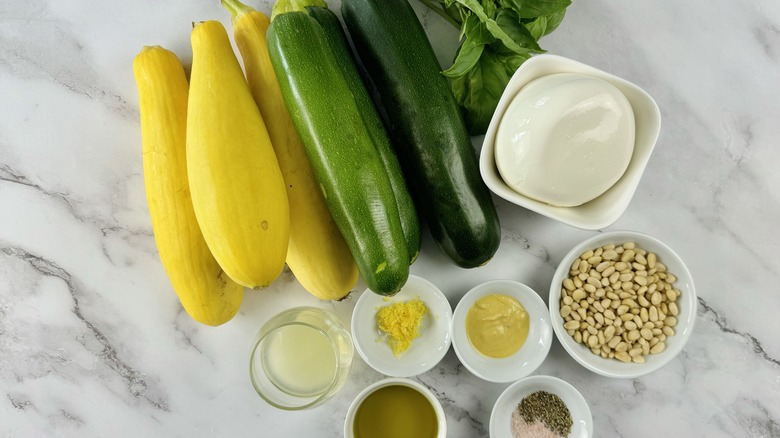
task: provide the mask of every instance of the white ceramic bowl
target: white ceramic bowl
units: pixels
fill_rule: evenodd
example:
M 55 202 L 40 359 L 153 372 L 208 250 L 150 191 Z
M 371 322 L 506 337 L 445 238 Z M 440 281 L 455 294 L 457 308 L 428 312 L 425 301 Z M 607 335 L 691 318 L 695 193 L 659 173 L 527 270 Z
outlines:
M 548 310 L 540 296 L 528 286 L 514 281 L 506 280 L 493 280 L 481 284 L 468 291 L 459 302 L 453 315 L 452 328 L 453 346 L 459 359 L 468 370 L 478 377 L 488 381 L 504 383 L 514 381 L 529 375 L 541 364 L 548 354 L 552 341 L 552 333 Z M 530 323 L 528 337 L 518 352 L 506 358 L 492 358 L 479 353 L 471 344 L 466 333 L 465 322 L 468 312 L 479 298 L 496 293 L 504 294 L 515 298 L 521 303 L 529 315 Z
M 511 430 L 511 415 L 523 398 L 537 391 L 545 391 L 556 395 L 561 398 L 569 410 L 573 423 L 571 432 L 567 437 L 576 438 L 588 438 L 593 436 L 593 420 L 588 404 L 582 395 L 572 386 L 566 382 L 555 377 L 538 375 L 525 378 L 516 382 L 508 387 L 498 398 L 493 408 L 490 419 L 489 430 L 490 438 L 513 438 Z
M 352 335 L 356 350 L 366 363 L 380 373 L 395 377 L 411 377 L 428 371 L 442 359 L 451 345 L 450 326 L 452 315 L 452 310 L 446 297 L 436 286 L 421 277 L 410 275 L 405 285 L 395 296 L 387 298 L 366 290 L 357 301 L 352 318 Z M 400 357 L 395 357 L 389 345 L 385 342 L 376 322 L 376 313 L 382 307 L 397 302 L 404 302 L 419 297 L 430 311 L 424 318 L 420 328 L 420 335 Z
M 495 194 L 508 201 L 543 215 L 575 227 L 592 230 L 602 229 L 614 223 L 622 214 L 629 204 L 638 185 L 660 132 L 660 112 L 655 102 L 649 94 L 634 84 L 618 77 L 582 63 L 560 56 L 543 54 L 534 56 L 521 65 L 510 80 L 498 104 L 485 136 L 480 157 L 480 172 L 485 183 Z M 496 165 L 494 143 L 499 122 L 511 100 L 526 84 L 533 80 L 550 74 L 564 72 L 587 74 L 607 81 L 617 87 L 627 98 L 633 109 L 636 126 L 636 136 L 634 152 L 626 171 L 617 183 L 596 199 L 576 207 L 557 207 L 523 196 L 509 187 L 502 178 Z
M 360 405 L 370 394 L 379 389 L 387 386 L 396 385 L 402 385 L 410 387 L 418 391 L 427 398 L 433 407 L 437 417 L 438 423 L 438 432 L 436 438 L 446 438 L 447 434 L 447 426 L 445 414 L 439 401 L 433 393 L 427 388 L 421 384 L 412 380 L 401 378 L 388 378 L 375 383 L 369 386 L 359 393 L 353 401 L 348 410 L 345 421 L 344 428 L 344 438 L 354 438 L 354 430 L 353 425 L 357 409 Z
M 551 284 L 549 299 L 552 324 L 556 335 L 566 351 L 578 362 L 588 369 L 603 376 L 617 378 L 633 378 L 648 374 L 669 363 L 683 348 L 693 330 L 696 316 L 697 300 L 692 276 L 680 257 L 667 245 L 655 238 L 642 233 L 630 231 L 615 231 L 594 235 L 576 246 L 563 258 L 556 271 Z M 657 254 L 658 260 L 667 267 L 667 272 L 674 274 L 678 278 L 674 285 L 682 293 L 677 302 L 679 310 L 674 336 L 667 337 L 665 342 L 666 348 L 662 353 L 645 355 L 646 362 L 642 364 L 622 362 L 616 359 L 606 359 L 592 353 L 589 348 L 577 343 L 563 327 L 564 321 L 559 312 L 561 295 L 562 281 L 567 277 L 573 261 L 589 249 L 594 249 L 610 243 L 621 244 L 634 241 L 638 247 Z

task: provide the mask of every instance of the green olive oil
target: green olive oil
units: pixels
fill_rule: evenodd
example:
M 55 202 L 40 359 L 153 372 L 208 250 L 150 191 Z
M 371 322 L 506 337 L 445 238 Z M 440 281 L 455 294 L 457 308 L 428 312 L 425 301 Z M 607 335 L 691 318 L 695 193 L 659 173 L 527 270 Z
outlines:
M 354 432 L 355 438 L 436 438 L 438 431 L 438 421 L 434 408 L 425 396 L 415 389 L 405 385 L 391 385 L 380 388 L 369 395 L 359 406 L 356 413 L 354 423 Z

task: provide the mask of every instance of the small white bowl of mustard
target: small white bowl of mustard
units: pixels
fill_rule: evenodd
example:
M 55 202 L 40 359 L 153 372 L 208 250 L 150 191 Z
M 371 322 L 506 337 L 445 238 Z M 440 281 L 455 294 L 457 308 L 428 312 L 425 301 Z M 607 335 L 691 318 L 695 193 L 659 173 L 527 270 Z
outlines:
M 552 340 L 552 328 L 547 307 L 541 298 L 533 289 L 519 282 L 508 280 L 493 280 L 481 284 L 468 291 L 459 302 L 453 315 L 452 328 L 453 347 L 459 359 L 468 370 L 478 377 L 488 381 L 502 383 L 512 382 L 529 375 L 543 362 L 549 352 Z

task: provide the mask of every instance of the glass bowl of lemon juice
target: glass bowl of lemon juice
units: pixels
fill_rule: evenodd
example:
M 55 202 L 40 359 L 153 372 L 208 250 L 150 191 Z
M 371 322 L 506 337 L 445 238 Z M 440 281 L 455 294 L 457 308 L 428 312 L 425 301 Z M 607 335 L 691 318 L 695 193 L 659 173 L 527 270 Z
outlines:
M 354 354 L 354 348 L 349 332 L 335 315 L 322 309 L 311 307 L 297 307 L 279 313 L 262 326 L 255 339 L 250 356 L 250 376 L 254 387 L 258 394 L 270 404 L 278 408 L 288 410 L 301 410 L 318 406 L 340 390 L 348 376 Z

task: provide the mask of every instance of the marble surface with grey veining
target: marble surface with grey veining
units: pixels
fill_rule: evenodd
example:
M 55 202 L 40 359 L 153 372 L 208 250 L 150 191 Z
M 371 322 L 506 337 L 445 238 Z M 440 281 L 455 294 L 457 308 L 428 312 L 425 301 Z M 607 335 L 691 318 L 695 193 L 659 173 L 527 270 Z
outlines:
M 267 290 L 247 293 L 239 315 L 217 329 L 197 324 L 184 313 L 161 266 L 153 239 L 143 185 L 137 93 L 132 73 L 132 59 L 144 45 L 162 44 L 190 63 L 189 34 L 192 20 L 219 19 L 229 26 L 229 15 L 217 2 L 151 1 L 106 2 L 96 1 L 0 1 L 0 437 L 77 436 L 339 437 L 348 405 L 360 390 L 383 377 L 357 358 L 346 386 L 329 403 L 304 412 L 274 410 L 255 394 L 248 377 L 248 351 L 255 332 L 273 313 L 304 303 L 330 309 L 348 323 L 357 294 L 340 303 L 315 301 L 287 271 Z M 608 229 L 631 229 L 650 233 L 679 252 L 694 275 L 699 297 L 696 328 L 684 351 L 663 369 L 641 378 L 620 380 L 601 377 L 579 366 L 557 342 L 536 373 L 560 377 L 579 389 L 593 409 L 595 437 L 780 437 L 780 145 L 780 3 L 774 0 L 613 2 L 575 1 L 558 31 L 540 41 L 547 52 L 566 56 L 626 78 L 646 89 L 661 107 L 663 126 L 657 146 L 634 198 L 624 216 Z M 546 299 L 555 266 L 573 245 L 594 233 L 575 229 L 496 199 L 502 223 L 503 241 L 493 261 L 478 270 L 462 270 L 447 261 L 426 233 L 422 254 L 411 270 L 438 285 L 454 305 L 469 288 L 488 279 L 507 278 L 525 282 Z M 435 392 L 446 412 L 450 437 L 487 437 L 491 407 L 506 385 L 484 382 L 466 371 L 451 350 L 440 364 L 417 379 Z M 458 31 L 413 0 L 443 66 L 449 66 L 456 46 Z M 269 4 L 253 4 L 267 13 Z

